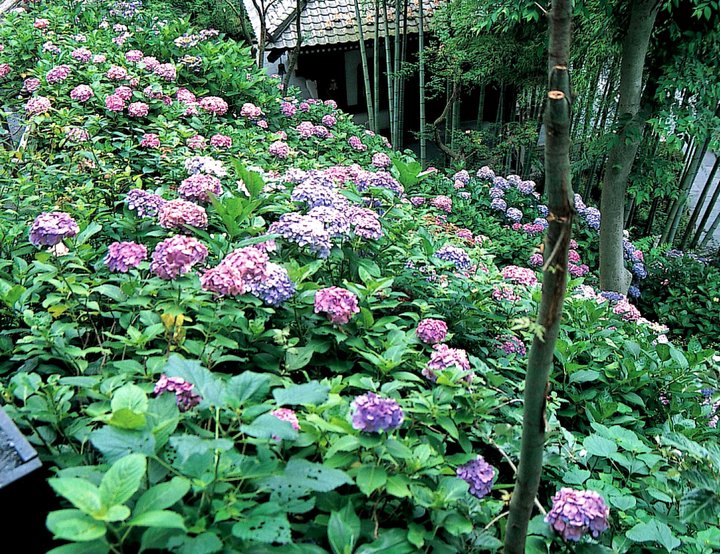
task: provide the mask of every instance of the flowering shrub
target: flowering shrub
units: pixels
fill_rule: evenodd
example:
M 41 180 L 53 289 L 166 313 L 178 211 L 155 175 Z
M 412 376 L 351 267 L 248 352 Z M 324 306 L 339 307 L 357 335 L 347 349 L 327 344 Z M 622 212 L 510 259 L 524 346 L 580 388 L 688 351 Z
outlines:
M 247 47 L 137 2 L 29 4 L 0 27 L 0 64 L 8 64 L 8 102 L 32 123 L 25 151 L 2 151 L 7 210 L 0 214 L 0 378 L 5 406 L 55 473 L 50 483 L 63 505 L 47 517 L 47 526 L 64 551 L 236 551 L 473 552 L 499 549 L 513 470 L 519 451 L 524 338 L 541 332 L 528 321 L 536 309 L 538 273 L 526 266 L 549 216 L 530 182 L 517 176 L 499 177 L 489 168 L 443 175 L 389 149 L 384 138 L 363 131 L 332 103 L 279 95 L 278 81 L 257 71 Z M 717 414 L 714 353 L 692 344 L 685 350 L 669 341 L 662 326 L 615 311 L 626 299 L 611 301 L 587 286 L 569 297 L 548 398 L 547 462 L 538 502 L 550 509 L 552 490 L 581 484 L 606 498 L 612 532 L 589 536 L 599 548 L 631 549 L 636 543 L 687 544 L 701 552 L 715 530 L 709 513 L 691 509 L 697 497 L 712 509 L 715 492 L 695 485 L 717 479 L 712 441 Z M 546 551 L 561 544 L 539 517 L 530 529 Z M 592 279 L 592 252 L 580 241 L 571 260 Z M 518 229 L 512 228 L 508 207 L 521 211 Z M 501 214 L 490 209 L 492 199 L 506 202 Z M 634 247 L 627 264 L 643 263 Z

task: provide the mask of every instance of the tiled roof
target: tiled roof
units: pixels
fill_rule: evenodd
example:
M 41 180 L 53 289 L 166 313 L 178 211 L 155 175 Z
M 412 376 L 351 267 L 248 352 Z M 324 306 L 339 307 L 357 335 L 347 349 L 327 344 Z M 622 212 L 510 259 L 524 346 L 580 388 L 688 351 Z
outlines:
M 301 19 L 302 47 L 359 42 L 359 35 L 356 22 L 354 0 L 301 0 L 301 7 L 304 3 Z M 270 7 L 266 19 L 268 40 L 266 50 L 294 48 L 297 41 L 295 17 L 296 0 L 276 0 Z M 364 38 L 368 40 L 373 38 L 375 31 L 375 2 L 371 0 L 359 0 Z M 421 0 L 408 0 L 407 33 L 418 33 L 418 13 Z M 259 18 L 252 0 L 244 0 L 245 6 L 256 36 L 260 34 Z M 388 32 L 393 37 L 395 19 L 394 0 L 387 0 L 388 8 Z M 422 0 L 424 8 L 424 15 L 428 20 L 432 13 L 442 0 Z M 380 1 L 380 24 L 379 35 L 384 37 L 384 22 L 382 6 Z M 403 16 L 400 12 L 401 24 Z

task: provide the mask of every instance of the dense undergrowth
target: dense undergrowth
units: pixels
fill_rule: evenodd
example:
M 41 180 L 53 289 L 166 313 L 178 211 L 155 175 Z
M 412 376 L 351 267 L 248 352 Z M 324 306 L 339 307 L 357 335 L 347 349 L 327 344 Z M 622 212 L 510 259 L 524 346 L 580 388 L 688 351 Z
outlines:
M 56 475 L 50 482 L 63 504 L 46 522 L 62 545 L 54 553 L 158 550 L 191 553 L 214 552 L 478 552 L 498 549 L 518 455 L 526 345 L 536 330 L 532 323 L 538 300 L 544 209 L 531 181 L 497 178 L 488 168 L 447 177 L 391 150 L 383 138 L 364 132 L 330 103 L 281 98 L 277 82 L 255 68 L 246 47 L 180 20 L 163 21 L 137 4 L 56 2 L 9 14 L 0 29 L 1 61 L 10 69 L 1 84 L 8 107 L 18 109 L 30 125 L 27 147 L 2 152 L 0 367 L 3 401 Z M 548 401 L 548 441 L 539 504 L 548 511 L 559 487 L 598 491 L 610 508 L 609 531 L 568 547 L 538 515 L 532 522 L 528 551 L 627 552 L 676 550 L 701 554 L 720 547 L 720 450 L 716 445 L 717 357 L 695 340 L 676 346 L 624 298 L 598 295 L 590 286 L 598 213 L 581 209 L 574 268 Z M 628 267 L 642 278 L 642 253 L 628 243 Z

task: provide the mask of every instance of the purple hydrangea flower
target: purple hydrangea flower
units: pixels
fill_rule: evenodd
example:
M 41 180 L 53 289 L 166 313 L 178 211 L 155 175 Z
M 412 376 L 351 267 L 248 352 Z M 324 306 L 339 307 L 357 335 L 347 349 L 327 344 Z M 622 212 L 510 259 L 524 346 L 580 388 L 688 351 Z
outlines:
M 104 262 L 110 271 L 126 273 L 131 269 L 137 267 L 141 262 L 147 258 L 147 249 L 145 245 L 140 244 L 133 242 L 115 242 L 110 244 Z
M 332 207 L 326 206 L 317 206 L 309 211 L 308 215 L 322 222 L 325 226 L 325 228 L 331 237 L 344 237 L 350 232 L 350 221 L 344 213 Z
M 404 187 L 389 173 L 385 171 L 372 172 L 370 171 L 360 171 L 354 180 L 359 191 L 362 192 L 374 187 L 387 189 L 395 193 L 400 196 L 404 195 Z
M 578 541 L 587 533 L 596 538 L 608 528 L 609 509 L 602 498 L 597 492 L 577 490 L 565 487 L 560 489 L 553 498 L 553 506 L 544 519 L 566 541 Z
M 549 215 L 549 210 L 547 206 L 543 204 L 538 204 L 537 207 L 538 212 L 541 217 L 545 218 Z
M 275 263 L 269 262 L 266 267 L 266 277 L 261 281 L 254 281 L 250 283 L 250 292 L 255 296 L 261 299 L 265 304 L 276 307 L 292 297 L 295 293 L 296 289 L 286 270 L 281 266 Z
M 203 207 L 188 201 L 177 199 L 176 200 L 168 201 L 163 204 L 158 213 L 158 221 L 161 227 L 169 229 L 176 228 L 181 228 L 186 225 L 203 229 L 207 227 L 208 223 L 207 213 Z
M 504 190 L 511 188 L 511 184 L 504 178 L 500 176 L 496 176 L 493 180 L 492 182 L 494 187 L 500 188 Z
M 337 122 L 337 118 L 333 115 L 327 114 L 322 117 L 321 121 L 324 126 L 329 127 L 333 127 Z
M 355 136 L 351 136 L 348 140 L 350 147 L 357 151 L 367 151 L 368 147 L 362 141 L 359 137 Z
M 631 272 L 639 279 L 643 279 L 647 278 L 648 274 L 644 264 L 640 262 L 635 262 L 632 266 Z
M 512 221 L 517 223 L 521 221 L 523 216 L 522 211 L 516 208 L 512 207 L 508 208 L 506 212 L 506 216 Z
M 87 101 L 95 95 L 91 87 L 87 85 L 81 84 L 71 90 L 70 95 L 71 99 L 82 103 Z
M 372 165 L 378 168 L 383 169 L 389 167 L 392 163 L 390 158 L 386 153 L 378 152 L 372 155 Z
M 218 197 L 222 192 L 222 188 L 220 180 L 211 175 L 203 174 L 194 174 L 183 180 L 177 192 L 183 199 L 188 200 L 202 202 L 209 202 L 208 192 Z
M 316 291 L 314 303 L 314 309 L 315 313 L 325 313 L 329 320 L 334 324 L 343 325 L 348 323 L 352 316 L 360 312 L 357 296 L 349 290 L 333 286 Z
M 326 229 L 324 224 L 313 217 L 294 212 L 290 212 L 282 215 L 279 220 L 271 225 L 268 231 L 272 234 L 278 234 L 285 239 L 296 244 L 301 247 L 308 246 L 312 252 L 316 253 L 321 258 L 327 258 L 331 249 L 330 235 Z
M 615 304 L 625 299 L 625 296 L 620 293 L 612 291 L 600 291 L 600 296 L 608 300 L 611 304 Z
M 525 180 L 527 181 L 522 181 L 516 185 L 517 190 L 523 194 L 528 195 L 532 195 L 535 190 L 536 185 L 534 181 L 530 180 Z
M 290 148 L 286 142 L 280 141 L 276 141 L 271 143 L 267 151 L 272 155 L 280 159 L 285 159 L 289 156 L 290 152 Z
M 204 261 L 208 254 L 207 247 L 195 238 L 182 235 L 177 235 L 161 242 L 157 245 L 152 255 L 151 271 L 161 278 L 167 280 L 172 280 L 190 271 L 193 266 Z
M 383 235 L 382 225 L 376 213 L 370 209 L 353 206 L 347 211 L 349 220 L 354 234 L 362 238 L 373 240 L 379 240 Z
M 161 196 L 146 191 L 141 189 L 132 189 L 127 194 L 125 200 L 129 209 L 135 211 L 139 217 L 150 216 L 152 217 L 157 215 L 160 209 L 166 202 Z
M 469 484 L 469 492 L 474 496 L 481 499 L 491 491 L 496 472 L 494 468 L 486 462 L 482 456 L 478 455 L 476 459 L 458 467 L 456 471 L 456 476 L 465 481 Z
M 636 299 L 640 297 L 641 296 L 641 292 L 639 288 L 637 286 L 631 285 L 628 290 L 628 297 Z
M 448 327 L 444 321 L 430 318 L 427 318 L 419 321 L 416 331 L 416 334 L 421 341 L 427 344 L 432 345 L 440 343 L 444 341 L 447 335 Z
M 168 377 L 163 373 L 155 386 L 154 393 L 157 396 L 165 392 L 170 392 L 176 394 L 176 402 L 181 412 L 187 411 L 198 404 L 203 399 L 200 395 L 194 392 L 194 385 L 178 377 Z
M 466 185 L 468 184 L 470 180 L 470 176 L 467 170 L 463 170 L 456 172 L 453 177 L 453 181 L 459 181 Z
M 392 399 L 379 396 L 374 393 L 370 392 L 366 394 L 356 397 L 351 406 L 354 412 L 352 418 L 352 426 L 356 429 L 367 432 L 378 433 L 382 431 L 389 431 L 400 427 L 404 419 L 404 414 L 398 403 Z
M 498 337 L 499 345 L 499 349 L 503 351 L 506 355 L 512 354 L 516 354 L 519 356 L 524 356 L 527 352 L 526 348 L 523 342 L 517 337 L 513 335 L 508 335 L 503 337 Z
M 324 185 L 313 178 L 308 178 L 294 188 L 291 194 L 291 200 L 297 202 L 303 202 L 310 208 L 314 208 L 320 206 L 324 206 L 333 207 L 340 201 L 338 193 L 332 188 Z
M 504 197 L 505 193 L 506 192 L 502 189 L 497 187 L 491 187 L 489 191 L 489 196 L 494 199 L 496 198 L 500 198 Z
M 574 198 L 575 208 L 578 214 L 583 215 L 587 209 L 587 207 L 583 201 L 581 195 L 576 193 L 575 195 L 574 193 Z
M 539 267 L 543 265 L 544 261 L 543 254 L 539 252 L 534 252 L 530 257 L 528 261 L 528 265 L 532 267 Z
M 461 248 L 452 245 L 446 244 L 435 252 L 434 256 L 442 260 L 451 262 L 455 265 L 457 269 L 466 270 L 472 266 L 472 260 L 466 251 Z
M 491 181 L 496 177 L 494 171 L 487 166 L 482 166 L 477 172 L 477 177 L 484 180 Z
M 507 204 L 505 200 L 501 198 L 493 198 L 492 202 L 491 200 L 490 208 L 495 211 L 504 212 L 507 210 Z
M 31 227 L 29 235 L 29 241 L 36 247 L 48 246 L 52 247 L 60 243 L 66 238 L 75 236 L 79 231 L 79 227 L 76 221 L 68 214 L 64 212 L 43 212 L 35 218 Z
M 600 212 L 597 208 L 591 207 L 587 207 L 584 211 L 584 215 L 586 222 L 591 229 L 598 230 L 600 229 L 601 221 L 601 216 Z

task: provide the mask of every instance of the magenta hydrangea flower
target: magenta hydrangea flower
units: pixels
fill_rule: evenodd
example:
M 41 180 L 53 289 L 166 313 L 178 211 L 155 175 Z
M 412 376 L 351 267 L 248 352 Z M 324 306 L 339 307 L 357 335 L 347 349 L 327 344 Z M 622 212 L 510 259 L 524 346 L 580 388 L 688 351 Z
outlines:
M 261 118 L 264 114 L 261 108 L 251 103 L 244 103 L 241 108 L 240 115 L 244 117 L 247 117 L 251 119 L 257 119 Z
M 162 63 L 164 64 L 159 64 L 152 69 L 153 73 L 166 81 L 171 82 L 177 80 L 177 72 L 176 68 L 173 64 L 169 63 Z
M 206 271 L 200 278 L 202 288 L 219 296 L 235 296 L 244 294 L 246 290 L 246 286 L 243 280 L 242 273 L 230 265 L 221 263 L 217 266 Z
M 264 281 L 267 275 L 267 266 L 269 258 L 266 252 L 259 248 L 252 246 L 235 249 L 231 252 L 222 260 L 221 265 L 225 265 L 230 266 L 237 270 L 249 286 L 253 283 L 258 283 Z
M 11 66 L 10 65 L 6 63 L 2 63 L 1 65 L 0 63 L 0 78 L 4 78 L 8 75 L 9 75 L 12 70 Z
M 608 528 L 609 509 L 604 500 L 596 491 L 578 490 L 562 487 L 553 498 L 553 506 L 544 519 L 564 540 L 577 542 L 587 533 L 596 538 Z
M 353 411 L 352 420 L 352 424 L 353 428 L 366 432 L 375 433 L 397 429 L 401 426 L 404 420 L 404 415 L 402 410 L 398 403 L 392 399 L 379 396 L 374 393 L 370 392 L 366 394 L 356 397 L 351 405 Z
M 37 115 L 45 113 L 50 110 L 52 105 L 50 100 L 48 98 L 41 96 L 37 96 L 28 100 L 25 108 L 27 115 Z
M 188 273 L 193 266 L 204 261 L 208 254 L 207 247 L 195 238 L 182 235 L 177 235 L 161 242 L 157 245 L 152 255 L 151 271 L 161 278 L 167 280 L 172 280 L 183 274 Z
M 158 134 L 148 133 L 144 133 L 141 141 L 140 146 L 144 148 L 160 148 L 160 140 Z
M 329 127 L 333 127 L 337 122 L 337 118 L 333 115 L 327 114 L 322 117 L 321 121 L 324 126 Z
M 186 140 L 186 145 L 190 148 L 194 150 L 199 150 L 204 149 L 207 145 L 207 139 L 201 135 L 196 134 Z
M 68 214 L 64 212 L 43 212 L 35 218 L 30 229 L 29 240 L 36 247 L 48 246 L 52 247 L 60 243 L 66 238 L 75 236 L 79 231 L 79 227 L 76 221 Z
M 427 344 L 432 345 L 443 342 L 446 338 L 448 330 L 448 326 L 444 321 L 430 318 L 427 318 L 419 321 L 416 331 L 416 334 L 421 341 Z
M 437 208 L 448 213 L 452 213 L 452 199 L 447 196 L 443 195 L 437 195 L 431 202 L 432 205 Z
M 203 229 L 207 227 L 208 223 L 207 213 L 203 207 L 197 204 L 183 200 L 178 199 L 165 202 L 159 210 L 158 215 L 158 221 L 161 226 L 168 229 L 175 228 L 181 228 L 185 225 L 189 225 L 195 227 Z
M 525 356 L 527 352 L 525 345 L 519 338 L 513 335 L 501 336 L 495 338 L 499 341 L 499 349 L 508 355 L 511 354 L 516 354 L 519 356 Z
M 107 78 L 111 80 L 124 80 L 128 78 L 128 74 L 126 69 L 120 66 L 112 65 L 106 73 Z
M 132 98 L 133 94 L 133 90 L 129 86 L 122 85 L 115 88 L 114 93 L 116 95 L 123 99 L 124 101 L 128 101 Z
M 229 107 L 227 103 L 222 98 L 214 96 L 210 96 L 200 99 L 199 104 L 200 108 L 210 113 L 220 116 L 225 115 L 227 112 Z
M 268 151 L 269 153 L 274 156 L 281 159 L 285 159 L 289 156 L 290 150 L 289 146 L 285 142 L 281 141 L 277 141 L 269 145 Z
M 199 404 L 202 399 L 200 395 L 194 392 L 194 385 L 178 377 L 168 377 L 163 373 L 157 382 L 154 388 L 154 394 L 158 396 L 163 393 L 170 392 L 176 394 L 176 403 L 182 413 Z
M 465 371 L 467 374 L 464 379 L 468 382 L 472 381 L 473 375 L 470 367 L 470 363 L 465 350 L 451 348 L 444 344 L 435 344 L 430 359 L 421 373 L 432 382 L 437 381 L 437 372 L 453 367 L 457 367 Z
M 380 152 L 376 152 L 372 157 L 372 165 L 378 168 L 383 169 L 389 167 L 392 163 L 390 158 L 387 154 Z
M 349 290 L 334 286 L 316 291 L 314 303 L 314 309 L 315 313 L 325 313 L 327 317 L 332 323 L 340 325 L 347 324 L 354 315 L 360 312 L 360 310 L 357 296 Z
M 82 84 L 77 86 L 70 92 L 70 96 L 73 100 L 84 103 L 94 96 L 94 92 L 90 86 Z
M 128 105 L 128 115 L 131 117 L 143 117 L 147 116 L 149 112 L 149 108 L 148 104 L 141 102 L 134 102 Z
M 364 144 L 360 138 L 356 136 L 352 136 L 347 140 L 350 147 L 357 151 L 367 151 L 368 146 Z
M 142 60 L 144 56 L 144 54 L 139 50 L 130 50 L 125 53 L 125 59 L 129 62 L 138 62 Z
M 213 147 L 218 148 L 228 148 L 232 147 L 232 138 L 228 136 L 219 133 L 214 135 L 210 139 L 210 143 Z
M 178 190 L 178 194 L 184 199 L 199 202 L 209 202 L 208 192 L 216 196 L 222 195 L 222 188 L 220 180 L 212 175 L 202 174 L 194 174 L 183 180 Z
M 143 260 L 147 259 L 147 249 L 145 245 L 140 244 L 133 242 L 114 242 L 108 246 L 108 251 L 104 260 L 105 265 L 113 272 L 127 273 L 131 269 L 137 267 Z
M 284 408 L 278 408 L 270 413 L 277 418 L 283 421 L 290 423 L 293 429 L 297 431 L 300 430 L 299 420 L 296 414 L 292 409 Z
M 504 267 L 501 273 L 502 277 L 511 282 L 517 284 L 529 287 L 537 285 L 538 281 L 534 271 L 531 269 L 512 265 Z
M 24 90 L 31 93 L 38 89 L 41 83 L 40 79 L 36 78 L 28 78 L 24 80 L 23 85 Z
M 105 99 L 105 105 L 108 110 L 114 112 L 122 112 L 125 107 L 125 101 L 121 96 L 114 94 L 110 94 Z
M 528 265 L 532 267 L 538 267 L 542 266 L 544 262 L 543 255 L 542 253 L 538 252 L 534 252 L 530 257 L 528 261 Z
M 478 498 L 484 498 L 491 490 L 496 472 L 494 468 L 484 460 L 482 456 L 478 455 L 475 459 L 462 465 L 457 468 L 456 473 L 457 477 L 465 481 L 469 484 L 469 493 Z
M 50 69 L 46 75 L 46 81 L 50 84 L 55 84 L 63 81 L 68 78 L 72 71 L 70 66 L 64 64 L 62 65 L 56 66 Z

